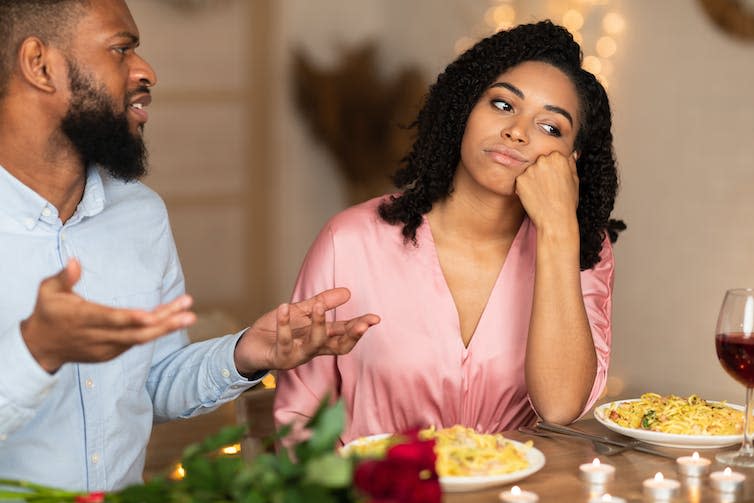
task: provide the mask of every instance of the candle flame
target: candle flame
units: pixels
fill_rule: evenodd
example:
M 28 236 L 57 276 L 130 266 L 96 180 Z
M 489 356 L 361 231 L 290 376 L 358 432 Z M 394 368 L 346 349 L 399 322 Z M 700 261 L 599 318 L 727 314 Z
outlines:
M 730 476 L 732 473 L 732 469 L 730 467 L 726 467 L 723 472 L 725 474 L 723 475 Z
M 600 464 L 600 460 L 598 458 L 594 458 L 593 463 L 592 461 L 593 466 L 599 466 Z
M 694 451 L 692 455 L 692 460 L 697 461 L 698 461 L 700 457 L 698 452 Z
M 239 453 L 241 449 L 241 448 L 240 444 L 236 444 L 228 446 L 221 448 L 221 452 L 226 455 L 234 455 Z
M 612 500 L 612 496 L 611 495 L 606 493 L 602 497 L 602 501 L 609 502 L 613 501 Z
M 513 486 L 511 489 L 511 494 L 513 495 L 517 495 L 517 496 L 521 494 L 521 488 L 520 490 L 519 486 Z
M 184 478 L 185 476 L 185 470 L 181 464 L 179 463 L 171 473 L 170 478 L 174 480 L 180 480 Z
M 654 480 L 659 482 L 664 480 L 664 477 L 662 473 L 661 472 L 657 472 L 654 477 Z

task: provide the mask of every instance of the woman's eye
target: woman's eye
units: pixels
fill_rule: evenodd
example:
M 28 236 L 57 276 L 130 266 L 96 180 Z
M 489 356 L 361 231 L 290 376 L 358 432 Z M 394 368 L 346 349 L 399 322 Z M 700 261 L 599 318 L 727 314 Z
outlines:
M 560 137 L 561 135 L 561 131 L 556 127 L 549 124 L 541 124 L 541 127 L 549 134 L 553 136 Z
M 512 110 L 512 106 L 510 104 L 503 100 L 499 99 L 493 99 L 491 102 L 493 106 L 501 110 L 506 111 L 510 111 Z

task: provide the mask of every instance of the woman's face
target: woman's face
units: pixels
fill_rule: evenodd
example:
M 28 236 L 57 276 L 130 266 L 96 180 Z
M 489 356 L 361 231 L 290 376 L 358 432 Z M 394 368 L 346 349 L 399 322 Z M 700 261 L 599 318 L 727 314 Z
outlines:
M 534 61 L 528 61 L 511 68 L 499 76 L 484 93 L 470 112 L 461 145 L 461 159 L 456 175 L 456 191 L 462 178 L 479 188 L 501 195 L 514 195 L 515 179 L 541 156 L 557 151 L 567 156 L 573 153 L 576 135 L 579 129 L 579 103 L 575 87 L 565 73 L 550 64 Z

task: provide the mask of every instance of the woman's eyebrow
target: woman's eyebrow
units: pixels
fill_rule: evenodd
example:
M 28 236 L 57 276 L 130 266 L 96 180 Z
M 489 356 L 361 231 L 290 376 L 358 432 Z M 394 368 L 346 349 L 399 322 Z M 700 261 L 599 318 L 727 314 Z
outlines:
M 507 89 L 521 99 L 525 99 L 525 95 L 520 89 L 513 85 L 507 82 L 496 82 L 489 87 L 501 87 Z M 553 105 L 545 105 L 544 108 L 549 111 L 563 115 L 569 122 L 572 127 L 573 125 L 573 119 L 570 113 L 566 110 L 560 107 Z

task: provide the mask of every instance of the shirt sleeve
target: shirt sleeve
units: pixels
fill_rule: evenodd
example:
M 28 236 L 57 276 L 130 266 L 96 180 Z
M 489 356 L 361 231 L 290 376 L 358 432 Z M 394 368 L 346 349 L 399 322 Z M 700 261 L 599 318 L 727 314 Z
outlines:
M 339 397 L 339 374 L 337 368 L 337 356 L 319 356 L 307 363 L 290 370 L 278 372 L 276 394 L 274 406 L 274 417 L 277 425 L 293 424 L 294 429 L 291 435 L 287 438 L 288 442 L 301 439 L 301 429 L 327 396 L 333 402 Z M 310 297 L 324 290 L 334 287 L 334 275 L 335 253 L 332 228 L 328 225 L 321 232 L 308 252 L 299 274 L 292 300 L 296 302 Z M 337 318 L 335 310 L 326 313 L 327 322 Z
M 44 370 L 30 353 L 20 332 L 20 326 L 18 324 L 6 329 L 5 333 L 0 333 L 0 366 L 3 370 L 3 376 L 0 380 L 0 438 L 6 436 L 20 428 L 32 418 L 57 381 L 57 378 Z
M 597 358 L 597 372 L 594 384 L 582 416 L 587 413 L 600 397 L 606 385 L 608 369 L 610 361 L 611 341 L 611 326 L 612 294 L 614 278 L 614 258 L 611 244 L 606 236 L 600 255 L 600 260 L 593 269 L 589 269 L 581 272 L 581 285 L 584 304 L 591 331 Z
M 261 379 L 249 380 L 239 374 L 234 364 L 234 353 L 236 344 L 245 331 L 191 344 L 185 330 L 180 330 L 159 339 L 156 343 L 151 366 L 146 385 L 154 406 L 154 417 L 156 421 L 164 421 L 178 417 L 185 418 L 211 411 L 223 404 L 236 398 L 244 391 L 258 383 Z M 184 277 L 173 238 L 168 223 L 165 232 L 169 258 L 164 272 L 161 298 L 163 303 L 172 301 L 185 292 Z

